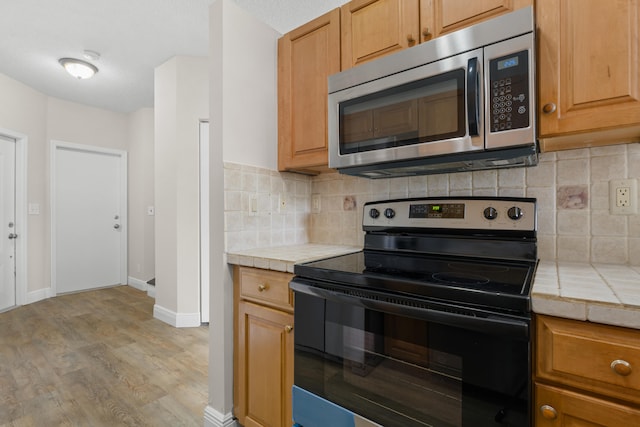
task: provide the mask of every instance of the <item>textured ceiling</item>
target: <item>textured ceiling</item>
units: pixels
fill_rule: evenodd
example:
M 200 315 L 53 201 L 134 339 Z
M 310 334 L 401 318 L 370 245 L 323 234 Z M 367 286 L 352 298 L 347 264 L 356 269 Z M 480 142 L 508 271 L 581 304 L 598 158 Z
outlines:
M 175 55 L 206 55 L 208 50 L 208 7 L 217 0 L 0 0 L 0 72 L 50 96 L 119 112 L 131 112 L 143 107 L 153 107 L 153 69 Z M 225 0 L 232 1 L 279 32 L 284 33 L 346 2 L 346 0 Z M 69 76 L 57 62 L 60 57 L 81 57 L 85 49 L 100 52 L 100 60 L 92 61 L 101 71 L 92 79 L 78 81 Z

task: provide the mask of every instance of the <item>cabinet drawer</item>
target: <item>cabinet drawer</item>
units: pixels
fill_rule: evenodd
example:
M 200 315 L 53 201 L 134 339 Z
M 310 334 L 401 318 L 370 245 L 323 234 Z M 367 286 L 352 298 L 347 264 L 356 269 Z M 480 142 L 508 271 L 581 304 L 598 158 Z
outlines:
M 544 316 L 537 316 L 537 364 L 536 371 L 537 377 L 636 403 L 640 403 L 640 331 L 618 327 L 590 323 Z
M 293 310 L 293 297 L 288 285 L 293 276 L 292 274 L 260 269 L 245 267 L 238 267 L 238 280 L 240 295 L 241 298 L 258 302 L 287 310 Z
M 536 427 L 542 427 L 546 426 L 553 427 L 589 426 L 614 427 L 639 425 L 640 419 L 640 411 L 636 408 L 631 407 L 550 386 L 536 384 L 535 391 L 534 418 Z

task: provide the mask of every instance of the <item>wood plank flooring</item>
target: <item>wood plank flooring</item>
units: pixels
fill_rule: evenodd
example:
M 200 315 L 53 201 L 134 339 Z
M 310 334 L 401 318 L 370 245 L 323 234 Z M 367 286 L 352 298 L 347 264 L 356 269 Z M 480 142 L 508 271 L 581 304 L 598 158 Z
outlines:
M 0 427 L 43 426 L 202 426 L 208 397 L 208 328 L 174 328 L 152 317 L 154 300 L 143 292 L 127 286 L 109 288 L 60 296 L 17 308 L 0 314 Z

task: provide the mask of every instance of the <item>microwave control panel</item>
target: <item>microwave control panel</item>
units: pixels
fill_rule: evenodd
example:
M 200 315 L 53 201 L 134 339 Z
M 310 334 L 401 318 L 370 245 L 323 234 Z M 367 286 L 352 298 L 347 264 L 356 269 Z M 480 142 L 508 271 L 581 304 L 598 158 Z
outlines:
M 524 50 L 519 52 L 498 58 L 489 60 L 490 86 L 489 92 L 490 105 L 490 132 L 499 132 L 528 127 L 530 123 L 529 99 L 530 95 L 529 75 L 528 71 L 529 51 Z

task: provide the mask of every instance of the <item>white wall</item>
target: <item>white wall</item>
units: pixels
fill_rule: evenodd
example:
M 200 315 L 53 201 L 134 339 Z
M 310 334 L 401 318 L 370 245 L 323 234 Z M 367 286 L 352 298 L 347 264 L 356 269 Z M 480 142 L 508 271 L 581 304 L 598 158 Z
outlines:
M 232 426 L 233 388 L 233 285 L 224 254 L 224 178 L 223 161 L 277 169 L 277 110 L 276 59 L 278 33 L 241 9 L 229 0 L 221 0 L 214 3 L 210 10 L 210 97 L 211 119 L 210 133 L 211 187 L 210 191 L 211 211 L 210 223 L 211 231 L 211 270 L 209 377 L 209 404 L 205 411 L 205 426 Z
M 208 118 L 208 58 L 182 56 L 173 58 L 155 69 L 155 145 L 154 150 L 155 164 L 154 175 L 156 216 L 155 221 L 156 301 L 154 316 L 175 326 L 196 326 L 200 324 L 199 287 L 199 120 Z
M 147 215 L 147 207 L 154 206 L 154 110 L 150 108 L 144 108 L 129 115 L 128 138 L 128 175 L 129 179 L 128 208 L 129 221 L 128 248 L 129 281 L 146 282 L 155 276 L 154 233 L 154 216 Z

